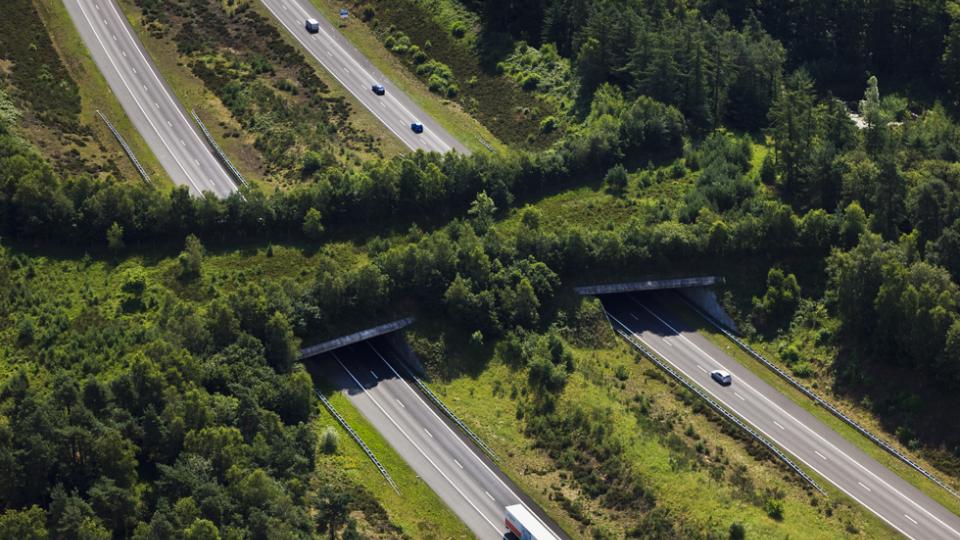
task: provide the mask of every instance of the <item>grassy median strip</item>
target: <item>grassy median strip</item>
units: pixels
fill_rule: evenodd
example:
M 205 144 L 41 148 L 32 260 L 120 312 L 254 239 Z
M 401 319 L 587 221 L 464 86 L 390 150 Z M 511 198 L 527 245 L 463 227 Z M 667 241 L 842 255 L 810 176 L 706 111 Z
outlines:
M 402 527 L 406 534 L 414 538 L 456 539 L 474 537 L 470 531 L 436 494 L 407 464 L 353 406 L 341 392 L 336 392 L 328 397 L 332 404 L 371 449 L 399 486 L 399 495 L 392 489 L 377 469 L 346 432 L 325 409 L 318 417 L 317 425 L 321 427 L 334 426 L 340 436 L 340 452 L 332 457 L 340 468 L 374 495 L 387 511 L 392 522 Z
M 671 310 L 685 323 L 690 325 L 729 355 L 735 359 L 777 390 L 790 398 L 796 403 L 867 454 L 955 514 L 960 514 L 960 501 L 925 477 L 919 472 L 884 450 L 828 411 L 819 406 L 782 378 L 751 357 L 709 323 L 703 319 L 680 301 L 671 306 Z M 930 464 L 895 444 L 894 439 L 886 435 L 874 425 L 863 423 L 861 418 L 855 419 L 895 446 L 900 451 L 930 471 L 937 472 Z
M 469 149 L 474 152 L 486 152 L 487 150 L 480 142 L 478 138 L 482 138 L 498 152 L 506 151 L 506 147 L 480 123 L 463 110 L 455 103 L 432 94 L 422 82 L 389 51 L 382 44 L 373 31 L 355 17 L 351 17 L 345 25 L 339 27 L 340 32 L 378 69 L 421 108 Z M 331 0 L 310 0 L 326 19 L 335 25 L 339 25 L 339 11 L 343 5 Z

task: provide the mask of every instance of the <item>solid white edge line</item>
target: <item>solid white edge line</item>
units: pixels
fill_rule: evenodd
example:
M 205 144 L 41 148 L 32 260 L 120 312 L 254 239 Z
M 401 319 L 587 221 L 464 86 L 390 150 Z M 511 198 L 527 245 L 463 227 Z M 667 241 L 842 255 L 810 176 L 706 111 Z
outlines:
M 747 383 L 741 381 L 741 384 L 749 389 L 804 429 L 851 462 L 885 486 L 890 490 L 909 502 L 922 512 L 926 514 L 959 537 L 960 533 L 909 497 L 871 471 L 858 461 L 851 457 L 838 447 L 802 422 Z M 630 299 L 642 307 L 683 340 L 703 355 L 722 367 L 719 362 L 697 345 L 643 304 L 631 297 Z
M 521 504 L 552 534 L 558 539 L 562 538 L 554 532 L 551 527 L 542 520 L 500 477 L 474 452 L 472 448 L 465 443 L 462 438 L 455 433 L 446 422 L 441 419 L 434 409 L 426 403 L 419 393 L 404 379 L 368 339 L 366 342 L 395 375 L 399 379 L 404 382 L 405 385 L 414 396 L 431 412 L 453 437 L 457 441 L 466 449 L 469 456 L 471 456 L 517 500 L 517 504 Z
M 832 484 L 838 489 L 872 512 L 880 519 L 911 540 L 917 540 L 903 530 L 883 515 L 864 502 L 856 496 L 839 485 L 829 477 L 825 475 L 803 458 L 791 452 L 794 457 Z M 647 344 L 647 346 L 662 358 L 666 359 L 666 357 L 652 345 L 627 326 L 610 312 L 604 309 L 608 316 L 622 326 L 625 330 L 630 332 L 634 336 Z M 750 423 L 755 429 L 783 448 L 787 448 L 774 437 L 755 424 Z M 736 409 L 717 396 L 712 393 L 713 397 L 732 410 Z M 692 380 L 689 374 L 674 363 L 673 367 Z
M 338 363 L 357 385 L 363 394 L 368 397 L 387 418 L 421 454 L 437 471 L 464 499 L 478 514 L 500 534 L 503 533 L 498 526 L 489 520 L 480 510 L 439 467 L 426 453 L 386 411 L 374 397 L 368 393 L 366 389 L 340 359 L 335 352 L 330 353 Z

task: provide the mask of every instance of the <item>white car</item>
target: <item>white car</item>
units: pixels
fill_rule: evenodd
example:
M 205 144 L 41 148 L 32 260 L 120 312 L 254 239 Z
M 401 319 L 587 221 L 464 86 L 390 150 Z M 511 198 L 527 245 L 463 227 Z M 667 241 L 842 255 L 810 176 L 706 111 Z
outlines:
M 732 384 L 732 377 L 730 373 L 724 370 L 715 370 L 710 372 L 711 378 L 721 385 L 728 386 Z
M 312 18 L 308 18 L 305 22 L 305 26 L 306 30 L 310 33 L 318 33 L 320 29 L 319 21 Z

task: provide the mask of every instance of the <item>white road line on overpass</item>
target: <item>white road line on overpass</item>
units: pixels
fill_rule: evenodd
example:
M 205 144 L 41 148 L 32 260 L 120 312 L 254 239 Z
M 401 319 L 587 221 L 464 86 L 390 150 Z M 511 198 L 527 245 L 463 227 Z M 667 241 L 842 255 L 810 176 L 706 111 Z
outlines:
M 707 370 L 698 364 L 695 366 L 703 372 L 703 373 L 707 373 Z
M 432 440 L 434 437 L 427 428 L 424 428 L 424 431 Z
M 369 370 L 371 374 L 375 380 L 379 380 L 379 378 L 376 373 L 372 370 Z
M 459 460 L 453 459 L 454 463 L 461 469 L 464 469 L 463 465 L 458 461 Z
M 858 481 L 858 484 L 867 491 L 870 492 L 872 492 L 872 490 L 867 486 L 861 482 Z
M 832 483 L 841 491 L 872 512 L 883 521 L 908 538 L 915 539 L 891 521 L 855 495 L 834 482 L 811 463 L 798 455 L 791 452 L 794 457 L 818 474 Z M 608 316 L 619 324 L 626 330 L 630 332 L 633 336 L 642 341 L 655 353 L 665 360 L 673 365 L 676 370 L 685 375 L 689 379 L 693 380 L 690 374 L 678 365 L 670 362 L 664 354 L 656 349 L 650 342 L 645 340 L 636 332 L 632 330 L 611 313 L 607 311 Z M 776 438 L 759 426 L 751 422 L 754 428 L 773 442 L 783 448 L 789 448 L 784 445 Z M 720 397 L 715 395 L 714 397 L 726 405 Z
M 396 399 L 397 403 L 401 406 L 400 407 L 405 409 L 406 408 L 404 404 L 398 399 Z
M 205 144 L 200 138 L 196 131 L 192 128 L 190 123 L 173 97 L 167 90 L 155 69 L 151 69 L 151 64 L 142 50 L 139 42 L 133 35 L 127 25 L 123 24 L 124 18 L 117 9 L 115 5 L 111 2 L 110 7 L 120 21 L 122 30 L 126 33 L 137 52 L 148 69 L 159 87 L 161 93 L 168 101 L 177 115 L 182 119 L 188 130 L 193 135 L 198 148 L 206 148 Z M 227 172 L 221 168 L 223 175 L 229 182 L 228 187 L 231 192 L 236 190 L 234 184 L 227 176 Z M 216 184 L 210 183 L 210 191 L 215 192 Z M 203 191 L 197 188 L 198 193 L 202 195 Z M 209 158 L 214 159 L 211 153 Z M 216 167 L 220 167 L 218 163 Z
M 484 490 L 484 492 L 490 499 L 492 501 L 496 504 L 496 500 L 488 491 Z
M 517 503 L 522 505 L 536 517 L 541 524 L 557 538 L 561 538 L 561 536 L 555 533 L 551 527 L 537 517 L 537 515 L 526 503 L 522 498 L 518 496 L 508 484 L 486 464 L 472 448 L 466 444 L 462 438 L 454 432 L 452 428 L 441 418 L 432 407 L 428 405 L 420 395 L 396 370 L 370 341 L 365 341 L 384 363 L 405 385 L 408 389 L 440 422 L 444 427 L 453 437 L 457 441 L 467 450 L 468 455 L 472 456 L 494 478 L 501 484 L 501 486 L 513 496 Z
M 339 358 L 335 353 L 331 353 L 334 358 L 360 389 L 363 394 L 371 400 L 384 415 L 400 432 L 408 441 L 436 470 L 463 498 L 490 526 L 496 530 L 499 536 L 503 533 L 498 526 L 489 520 L 471 500 L 466 495 L 437 465 L 411 437 L 399 425 L 386 411 L 374 397 L 367 392 L 365 388 L 354 375 Z
M 737 392 L 734 392 L 734 395 L 741 400 L 745 401 L 745 398 Z
M 777 410 L 786 417 L 790 419 L 823 443 L 871 476 L 879 483 L 884 485 L 890 492 L 895 493 L 919 510 L 940 524 L 959 538 L 960 532 L 941 520 L 928 510 L 878 476 L 858 461 L 851 457 L 804 423 L 800 421 L 756 389 L 747 383 L 741 382 L 743 386 L 749 389 L 765 401 L 770 404 L 771 408 Z M 708 358 L 718 365 L 720 363 L 676 329 L 651 310 L 631 296 L 630 300 L 639 305 L 677 335 L 681 339 L 685 341 L 704 356 Z M 847 494 L 853 497 L 850 492 L 843 490 Z M 863 506 L 870 507 L 858 500 Z M 878 517 L 880 513 L 874 512 Z M 660 354 L 663 358 L 667 357 Z M 906 535 L 904 531 L 900 532 Z
M 77 4 L 80 10 L 87 22 L 94 36 L 100 44 L 108 60 L 113 67 L 122 83 L 126 88 L 131 97 L 147 121 L 154 130 L 161 142 L 167 149 L 171 156 L 183 172 L 188 181 L 194 188 L 198 194 L 202 194 L 202 190 L 198 188 L 183 165 L 179 160 L 167 143 L 165 139 L 151 119 L 123 75 L 119 67 L 109 52 L 106 46 L 103 42 L 92 21 L 87 14 L 87 10 L 83 7 L 83 0 L 77 0 Z
M 772 422 L 780 429 L 783 430 L 785 430 L 784 426 L 782 426 L 779 422 L 775 421 Z
M 904 514 L 904 518 L 905 517 L 916 525 L 918 523 L 915 519 L 910 516 L 906 514 Z
M 631 312 L 630 314 L 634 319 L 639 321 L 639 318 L 636 314 Z
M 818 451 L 814 450 L 814 453 L 819 457 L 824 460 L 825 460 L 829 459 Z

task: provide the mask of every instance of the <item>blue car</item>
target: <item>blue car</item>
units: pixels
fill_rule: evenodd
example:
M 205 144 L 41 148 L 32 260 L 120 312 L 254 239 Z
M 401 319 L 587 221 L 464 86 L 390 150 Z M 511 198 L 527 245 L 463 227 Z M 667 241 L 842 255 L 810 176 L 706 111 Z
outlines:
M 415 121 L 411 123 L 411 130 L 415 133 L 422 133 L 424 130 L 423 124 L 418 121 Z
M 385 95 L 385 89 L 383 85 L 379 84 L 373 84 L 372 87 L 372 91 L 377 95 L 381 95 L 379 96 Z

